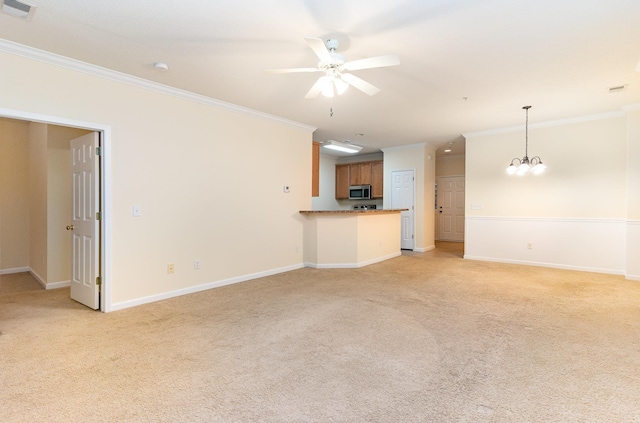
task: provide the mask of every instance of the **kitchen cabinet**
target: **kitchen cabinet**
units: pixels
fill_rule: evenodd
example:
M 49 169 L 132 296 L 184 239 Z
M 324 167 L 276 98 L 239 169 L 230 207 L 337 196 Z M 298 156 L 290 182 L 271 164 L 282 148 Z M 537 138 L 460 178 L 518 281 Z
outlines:
M 335 184 L 336 188 L 335 193 L 335 199 L 349 199 L 349 188 L 350 184 L 349 181 L 350 165 L 336 165 L 336 169 Z
M 350 164 L 350 185 L 360 185 L 371 184 L 371 162 L 362 162 L 360 163 L 354 163 Z
M 376 161 L 371 163 L 371 183 L 372 187 L 371 192 L 371 198 L 382 198 L 383 196 L 384 167 L 383 161 Z
M 362 162 L 346 164 L 340 164 L 336 165 L 336 176 L 335 180 L 336 184 L 335 199 L 349 199 L 349 186 L 354 185 L 371 185 L 372 189 L 371 194 L 372 198 L 383 198 L 383 161 L 369 161 L 367 162 Z

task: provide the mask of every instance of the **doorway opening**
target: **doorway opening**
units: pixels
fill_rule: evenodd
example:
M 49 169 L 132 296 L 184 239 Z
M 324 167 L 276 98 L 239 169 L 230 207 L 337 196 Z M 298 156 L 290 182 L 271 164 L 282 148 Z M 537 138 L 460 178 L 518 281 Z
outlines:
M 465 176 L 443 176 L 437 178 L 436 193 L 436 239 L 440 241 L 460 242 L 464 242 L 465 214 Z
M 70 286 L 73 273 L 80 268 L 87 275 L 85 267 L 72 266 L 73 259 L 72 252 L 59 252 L 60 239 L 65 237 L 68 243 L 70 235 L 65 227 L 71 227 L 72 210 L 71 188 L 63 195 L 54 187 L 63 185 L 72 186 L 72 174 L 61 171 L 61 167 L 54 164 L 63 160 L 71 163 L 71 149 L 67 141 L 66 154 L 61 146 L 62 141 L 56 139 L 56 148 L 48 155 L 46 132 L 48 127 L 54 128 L 54 133 L 63 132 L 75 134 L 92 133 L 100 139 L 100 153 L 97 157 L 98 168 L 95 175 L 98 188 L 95 193 L 98 205 L 93 216 L 96 220 L 98 235 L 94 241 L 94 250 L 98 263 L 94 270 L 93 283 L 98 284 L 96 302 L 88 307 L 105 312 L 110 311 L 111 305 L 110 277 L 108 269 L 110 268 L 110 177 L 109 170 L 110 134 L 111 130 L 109 126 L 14 110 L 0 109 L 0 118 L 28 123 L 30 137 L 32 128 L 45 134 L 40 140 L 37 133 L 34 141 L 29 138 L 29 149 L 32 142 L 41 144 L 35 151 L 45 151 L 39 159 L 45 163 L 45 169 L 41 170 L 43 182 L 36 182 L 36 194 L 29 193 L 29 203 L 39 197 L 44 204 L 52 204 L 48 211 L 46 207 L 31 208 L 31 204 L 27 204 L 27 212 L 34 215 L 28 218 L 38 222 L 38 228 L 29 229 L 29 240 L 40 237 L 33 260 L 30 241 L 28 248 L 28 264 L 23 271 L 28 271 L 47 289 Z M 55 267 L 67 267 L 65 276 L 61 276 L 61 269 Z M 47 168 L 48 160 L 52 160 L 53 165 Z M 33 165 L 38 172 L 38 162 Z M 64 208 L 58 205 L 67 202 Z M 32 159 L 30 153 L 28 161 Z

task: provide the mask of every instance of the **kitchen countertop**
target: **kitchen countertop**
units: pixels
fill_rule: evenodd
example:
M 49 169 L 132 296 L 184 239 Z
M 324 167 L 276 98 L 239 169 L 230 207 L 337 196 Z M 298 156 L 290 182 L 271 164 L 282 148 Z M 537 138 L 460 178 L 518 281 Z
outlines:
M 403 211 L 407 211 L 409 209 L 376 209 L 358 210 L 344 209 L 342 210 L 302 210 L 298 213 L 305 214 L 382 214 L 399 213 Z

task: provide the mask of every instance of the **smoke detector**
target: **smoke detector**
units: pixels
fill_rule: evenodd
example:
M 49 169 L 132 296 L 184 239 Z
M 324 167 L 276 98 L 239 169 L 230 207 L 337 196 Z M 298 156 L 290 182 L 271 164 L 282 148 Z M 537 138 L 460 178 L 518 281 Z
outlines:
M 154 68 L 159 71 L 161 72 L 165 72 L 168 71 L 169 68 L 167 64 L 162 62 L 158 62 L 154 64 Z
M 35 12 L 36 6 L 21 1 L 15 0 L 0 0 L 2 5 L 0 10 L 4 13 L 18 18 L 26 20 L 30 20 Z

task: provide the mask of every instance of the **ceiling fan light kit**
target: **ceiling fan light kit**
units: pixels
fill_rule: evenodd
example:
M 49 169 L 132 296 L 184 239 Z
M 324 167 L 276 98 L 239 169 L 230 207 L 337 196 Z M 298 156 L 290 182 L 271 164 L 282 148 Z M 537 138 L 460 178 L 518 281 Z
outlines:
M 532 106 L 524 106 L 523 108 L 526 112 L 525 135 L 525 154 L 522 159 L 516 158 L 512 159 L 510 164 L 505 171 L 512 176 L 512 174 L 523 175 L 530 172 L 534 174 L 540 174 L 545 171 L 546 167 L 539 156 L 535 156 L 529 159 L 528 154 L 528 111 Z
M 343 94 L 350 85 L 371 96 L 377 94 L 380 89 L 352 74 L 344 72 L 366 69 L 399 65 L 399 58 L 395 55 L 378 56 L 349 62 L 340 54 L 335 51 L 339 46 L 338 40 L 332 39 L 324 40 L 317 38 L 305 38 L 306 42 L 316 55 L 319 61 L 316 68 L 305 68 L 273 69 L 264 71 L 270 73 L 322 72 L 323 76 L 318 79 L 308 92 L 305 97 L 309 99 L 314 98 L 321 94 L 327 97 Z
M 356 153 L 362 150 L 363 147 L 351 144 L 350 142 L 344 142 L 332 140 L 328 140 L 323 143 L 322 147 L 333 150 L 348 153 Z

